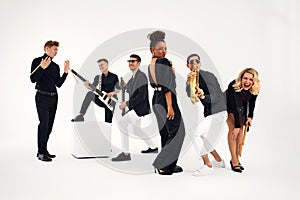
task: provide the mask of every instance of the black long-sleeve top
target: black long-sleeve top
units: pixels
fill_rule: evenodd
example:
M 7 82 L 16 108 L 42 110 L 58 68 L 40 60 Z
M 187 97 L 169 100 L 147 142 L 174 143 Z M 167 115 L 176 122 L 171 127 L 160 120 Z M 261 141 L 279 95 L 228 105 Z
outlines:
M 56 86 L 57 87 L 61 87 L 64 82 L 65 81 L 68 74 L 64 72 L 62 76 L 60 76 L 60 70 L 59 65 L 52 61 L 46 69 L 41 68 L 40 66 L 30 77 L 32 83 L 36 83 L 35 89 L 50 92 L 57 92 Z M 43 56 L 36 58 L 32 61 L 31 69 L 31 73 L 32 72 L 40 65 L 42 58 L 46 59 L 47 55 L 45 53 Z
M 229 113 L 233 113 L 235 122 L 235 128 L 239 128 L 241 127 L 240 122 L 243 121 L 244 123 L 247 118 L 248 117 L 253 119 L 255 104 L 257 96 L 250 93 L 249 89 L 248 91 L 243 90 L 239 92 L 235 91 L 236 90 L 232 87 L 235 83 L 235 80 L 229 84 L 227 91 L 226 89 L 227 105 L 227 112 Z M 249 110 L 247 110 L 248 106 L 249 104 Z
M 204 99 L 200 99 L 200 100 L 204 107 L 204 116 L 206 117 L 213 114 L 226 110 L 226 98 L 225 94 L 221 89 L 218 81 L 214 74 L 211 73 L 207 71 L 201 70 L 199 70 L 199 87 L 203 90 L 205 97 Z M 186 84 L 186 91 L 188 96 L 190 97 L 190 85 Z

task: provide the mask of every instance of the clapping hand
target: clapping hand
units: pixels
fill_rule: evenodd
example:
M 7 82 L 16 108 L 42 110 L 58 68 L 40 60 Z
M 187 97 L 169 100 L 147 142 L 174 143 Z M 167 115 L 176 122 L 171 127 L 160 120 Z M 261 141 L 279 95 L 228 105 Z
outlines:
M 66 60 L 64 64 L 64 72 L 67 73 L 68 73 L 68 72 L 70 69 L 70 61 L 68 60 Z

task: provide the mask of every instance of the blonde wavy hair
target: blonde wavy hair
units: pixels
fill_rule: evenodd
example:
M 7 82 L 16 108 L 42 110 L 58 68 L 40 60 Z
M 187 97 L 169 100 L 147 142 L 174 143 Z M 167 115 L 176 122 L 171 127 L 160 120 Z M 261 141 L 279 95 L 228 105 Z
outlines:
M 239 74 L 235 81 L 236 81 L 234 85 L 232 87 L 238 92 L 242 91 L 242 79 L 245 73 L 249 73 L 253 75 L 253 86 L 249 89 L 250 93 L 254 95 L 258 95 L 261 87 L 260 85 L 260 81 L 258 77 L 258 73 L 255 69 L 251 68 L 246 68 Z

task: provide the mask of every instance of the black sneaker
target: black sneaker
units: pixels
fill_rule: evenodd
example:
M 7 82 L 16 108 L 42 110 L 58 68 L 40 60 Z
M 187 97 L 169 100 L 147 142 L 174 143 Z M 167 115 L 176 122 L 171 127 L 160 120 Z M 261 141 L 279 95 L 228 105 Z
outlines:
M 124 154 L 126 153 L 121 152 L 123 153 L 119 154 L 117 157 L 110 159 L 113 161 L 130 161 L 131 159 L 131 158 L 130 154 L 126 155 Z
M 70 121 L 74 122 L 77 122 L 84 121 L 84 119 L 83 115 L 79 115 L 77 116 L 73 119 Z
M 158 153 L 158 147 L 157 147 L 153 149 L 151 149 L 150 147 L 146 150 L 142 150 L 141 153 Z
M 43 154 L 39 153 L 37 157 L 38 157 L 39 160 L 47 162 L 51 162 L 52 160 L 47 154 Z

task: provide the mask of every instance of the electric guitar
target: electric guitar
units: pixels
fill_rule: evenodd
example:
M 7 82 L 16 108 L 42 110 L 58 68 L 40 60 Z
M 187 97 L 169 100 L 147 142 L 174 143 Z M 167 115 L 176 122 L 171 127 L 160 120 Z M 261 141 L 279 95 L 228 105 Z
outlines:
M 107 107 L 108 108 L 112 111 L 113 111 L 114 105 L 119 101 L 116 98 L 112 97 L 108 97 L 106 92 L 105 91 L 101 91 L 95 87 L 95 86 L 90 83 L 89 83 L 88 87 L 92 88 L 92 92 L 97 95 L 98 95 L 98 97 Z M 81 80 L 84 82 L 87 80 L 85 79 L 75 71 L 72 69 L 71 68 L 71 72 L 75 75 Z

